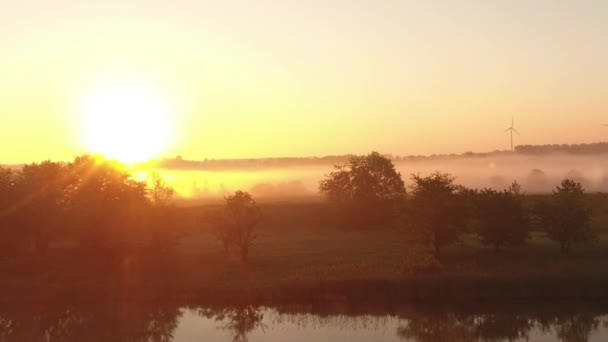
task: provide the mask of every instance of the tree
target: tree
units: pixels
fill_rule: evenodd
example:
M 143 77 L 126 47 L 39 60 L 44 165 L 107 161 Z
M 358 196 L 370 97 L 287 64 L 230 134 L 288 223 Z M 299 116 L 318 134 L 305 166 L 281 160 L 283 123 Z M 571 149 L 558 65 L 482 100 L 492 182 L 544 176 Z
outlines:
M 537 209 L 537 213 L 541 227 L 550 239 L 559 243 L 562 254 L 569 254 L 574 243 L 584 243 L 591 244 L 598 241 L 598 237 L 591 227 L 590 222 L 590 213 L 588 208 L 584 201 L 584 190 L 582 184 L 570 179 L 564 179 L 554 192 L 549 200 L 541 203 Z
M 175 209 L 172 203 L 172 199 L 175 192 L 173 188 L 161 177 L 159 173 L 155 172 L 151 174 L 151 180 L 148 186 L 148 196 L 150 200 L 151 209 L 146 216 L 147 220 L 145 237 L 147 237 L 148 241 L 147 247 L 156 252 L 169 252 L 175 244 L 177 239 L 177 235 L 171 223 L 174 219 Z
M 139 242 L 137 234 L 143 220 L 143 215 L 149 204 L 146 192 L 146 183 L 133 180 L 122 164 L 96 156 L 84 155 L 75 158 L 67 167 L 69 182 L 66 194 L 74 236 L 80 241 L 82 247 L 103 248 L 131 245 Z
M 226 217 L 226 213 L 225 209 L 221 209 L 210 213 L 207 221 L 211 226 L 211 232 L 222 245 L 224 253 L 228 253 L 232 242 L 232 236 L 231 228 Z
M 407 206 L 407 210 L 415 231 L 420 234 L 422 238 L 433 246 L 436 258 L 440 256 L 441 249 L 444 245 L 455 242 L 464 231 L 467 214 L 467 208 L 464 198 L 464 187 L 454 183 L 455 178 L 450 174 L 437 171 L 429 176 L 412 175 L 413 185 L 411 186 L 412 194 Z
M 249 193 L 241 191 L 237 191 L 233 194 L 225 198 L 226 202 L 220 217 L 215 223 L 218 237 L 224 245 L 225 250 L 228 245 L 233 245 L 239 249 L 242 262 L 246 262 L 250 248 L 257 236 L 255 229 L 260 220 L 261 213 L 255 201 Z
M 356 224 L 363 225 L 382 223 L 395 216 L 398 211 L 398 206 L 405 200 L 406 191 L 404 183 L 399 172 L 397 172 L 391 160 L 375 152 L 362 156 L 351 155 L 344 166 L 335 166 L 335 170 L 319 183 L 319 190 L 326 196 L 328 200 L 339 208 L 351 218 Z
M 14 236 L 13 223 L 14 225 L 14 215 L 16 199 L 16 191 L 15 187 L 16 179 L 16 174 L 11 169 L 0 167 L 0 241 L 2 252 L 4 252 L 10 249 L 14 248 L 15 244 L 13 240 Z
M 476 211 L 476 227 L 475 232 L 480 238 L 482 243 L 493 246 L 497 253 L 505 245 L 515 245 L 524 243 L 529 237 L 529 216 L 519 192 L 520 192 L 520 185 L 515 181 L 508 190 L 498 191 L 491 189 L 485 189 L 473 192 L 472 201 Z
M 526 179 L 526 184 L 527 188 L 534 192 L 540 192 L 545 191 L 549 188 L 548 185 L 548 181 L 547 176 L 543 170 L 537 169 L 532 169 L 529 173 Z
M 64 191 L 67 185 L 64 166 L 59 163 L 48 161 L 24 165 L 15 179 L 15 188 L 17 195 L 15 202 L 15 220 L 16 224 L 14 228 L 18 230 L 14 233 L 24 237 L 21 241 L 28 242 L 34 252 L 43 254 L 48 250 L 50 242 L 62 227 L 62 220 L 65 207 L 65 195 Z
M 175 193 L 174 188 L 169 185 L 162 177 L 158 172 L 153 172 L 151 175 L 151 180 L 149 190 L 149 196 L 152 204 L 157 207 L 164 207 L 169 206 L 173 197 Z

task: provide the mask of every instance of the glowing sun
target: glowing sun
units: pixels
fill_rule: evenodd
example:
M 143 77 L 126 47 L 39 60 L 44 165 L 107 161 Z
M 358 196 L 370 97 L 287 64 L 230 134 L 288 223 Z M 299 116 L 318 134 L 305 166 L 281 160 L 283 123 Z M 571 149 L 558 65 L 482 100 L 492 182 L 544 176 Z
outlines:
M 87 97 L 84 102 L 85 128 L 85 139 L 90 152 L 99 153 L 109 158 L 116 159 L 123 162 L 133 162 L 144 161 L 160 155 L 166 149 L 169 142 L 171 110 L 162 97 L 141 87 L 122 84 L 101 89 L 97 89 L 92 95 Z

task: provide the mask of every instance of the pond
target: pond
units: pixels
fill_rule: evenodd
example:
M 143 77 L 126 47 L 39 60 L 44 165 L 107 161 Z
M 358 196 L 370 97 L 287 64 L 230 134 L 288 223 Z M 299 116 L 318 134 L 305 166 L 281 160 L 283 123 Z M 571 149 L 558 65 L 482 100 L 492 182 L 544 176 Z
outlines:
M 321 306 L 288 306 L 270 307 L 245 305 L 228 307 L 186 306 L 152 303 L 124 303 L 111 302 L 70 305 L 54 303 L 0 304 L 0 341 L 145 341 L 174 342 L 199 341 L 434 341 L 608 341 L 608 316 L 601 305 L 559 304 L 547 302 L 519 305 L 499 303 L 492 305 L 458 305 L 449 307 L 424 304 L 371 307 L 340 303 Z

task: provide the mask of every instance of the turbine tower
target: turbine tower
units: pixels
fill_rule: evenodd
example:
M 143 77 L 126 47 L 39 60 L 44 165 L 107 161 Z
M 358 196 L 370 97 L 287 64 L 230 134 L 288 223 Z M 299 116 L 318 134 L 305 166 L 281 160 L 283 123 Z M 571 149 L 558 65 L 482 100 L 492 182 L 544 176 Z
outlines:
M 514 132 L 518 135 L 520 135 L 518 131 L 514 128 L 514 119 L 512 116 L 512 122 L 511 126 L 506 129 L 505 132 L 508 131 L 510 131 L 510 137 L 511 149 L 512 153 L 514 151 L 513 140 L 513 132 Z

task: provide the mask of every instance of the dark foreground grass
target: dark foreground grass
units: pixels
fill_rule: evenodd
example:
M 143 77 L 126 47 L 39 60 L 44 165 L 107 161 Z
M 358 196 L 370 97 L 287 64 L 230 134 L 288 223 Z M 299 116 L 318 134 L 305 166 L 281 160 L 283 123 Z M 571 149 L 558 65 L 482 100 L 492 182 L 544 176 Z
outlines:
M 446 248 L 439 262 L 426 269 L 414 267 L 427 248 L 411 240 L 406 232 L 399 227 L 374 228 L 359 230 L 341 226 L 329 210 L 319 203 L 280 203 L 263 205 L 265 220 L 259 228 L 259 238 L 252 248 L 249 263 L 241 263 L 235 253 L 226 254 L 210 233 L 204 217 L 214 207 L 196 207 L 182 208 L 173 228 L 179 231 L 183 236 L 172 255 L 140 254 L 123 257 L 81 255 L 67 248 L 54 248 L 46 258 L 5 258 L 0 263 L 0 299 L 55 297 L 161 299 L 214 302 L 291 302 L 431 300 L 510 299 L 590 299 L 608 298 L 608 235 L 606 216 L 602 210 L 595 216 L 594 225 L 601 238 L 598 246 L 577 246 L 571 256 L 561 255 L 557 244 L 548 240 L 540 233 L 534 233 L 528 244 L 495 253 L 492 248 L 480 245 L 473 236 L 465 236 L 462 241 Z

